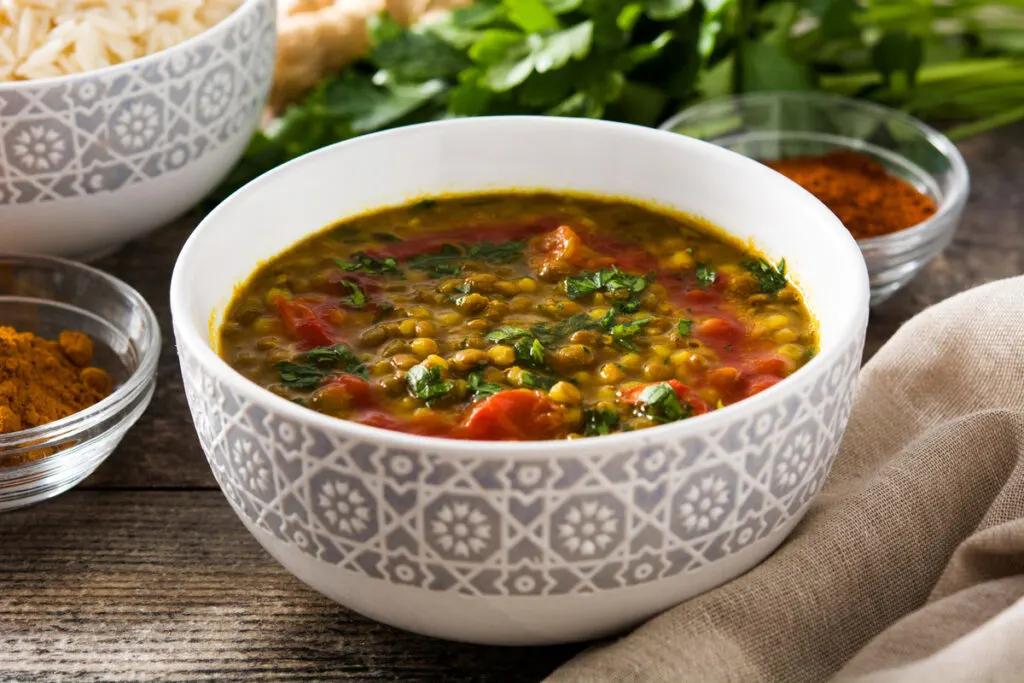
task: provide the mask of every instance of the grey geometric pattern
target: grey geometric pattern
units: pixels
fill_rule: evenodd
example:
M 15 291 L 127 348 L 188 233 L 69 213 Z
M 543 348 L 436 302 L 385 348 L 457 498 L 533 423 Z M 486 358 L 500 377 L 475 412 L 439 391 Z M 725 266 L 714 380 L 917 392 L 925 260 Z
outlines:
M 0 205 L 50 202 L 71 197 L 104 193 L 171 173 L 217 149 L 241 129 L 251 129 L 260 116 L 273 65 L 276 13 L 273 0 L 257 0 L 224 21 L 230 24 L 227 30 L 212 29 L 205 37 L 134 62 L 68 78 L 19 83 L 17 87 L 0 93 Z
M 547 595 L 580 594 L 645 583 L 707 567 L 770 535 L 802 512 L 824 483 L 849 415 L 864 342 L 862 337 L 851 341 L 838 362 L 805 387 L 781 393 L 772 406 L 697 436 L 678 438 L 638 434 L 635 448 L 550 458 L 521 456 L 508 460 L 387 447 L 277 416 L 210 377 L 183 346 L 179 347 L 184 382 L 196 429 L 215 476 L 236 513 L 287 544 L 315 558 L 380 580 L 469 595 Z

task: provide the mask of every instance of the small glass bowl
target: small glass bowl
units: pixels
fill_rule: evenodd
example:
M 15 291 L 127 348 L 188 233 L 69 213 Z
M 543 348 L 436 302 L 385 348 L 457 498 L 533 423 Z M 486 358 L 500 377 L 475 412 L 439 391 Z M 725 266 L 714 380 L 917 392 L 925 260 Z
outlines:
M 161 338 L 157 317 L 142 296 L 126 284 L 91 267 L 52 257 L 24 255 L 0 255 L 0 324 L 55 340 L 64 329 L 82 331 L 94 341 L 94 357 L 91 364 L 109 371 L 114 380 L 114 391 L 107 398 L 80 412 L 45 425 L 0 436 L 0 511 L 22 507 L 55 496 L 80 482 L 111 454 L 122 438 L 145 410 L 153 395 Z M 52 453 L 17 464 L 5 465 L 15 457 L 31 454 L 44 449 Z
M 871 305 L 883 302 L 903 287 L 950 243 L 960 221 L 969 190 L 969 172 L 963 158 L 951 140 L 920 121 L 888 107 L 831 94 L 810 92 L 763 92 L 706 101 L 682 111 L 661 125 L 662 129 L 709 141 L 755 159 L 768 161 L 785 157 L 822 154 L 835 149 L 849 149 L 871 157 L 883 165 L 890 173 L 905 180 L 936 201 L 938 210 L 931 218 L 910 228 L 883 236 L 857 240 L 870 275 Z

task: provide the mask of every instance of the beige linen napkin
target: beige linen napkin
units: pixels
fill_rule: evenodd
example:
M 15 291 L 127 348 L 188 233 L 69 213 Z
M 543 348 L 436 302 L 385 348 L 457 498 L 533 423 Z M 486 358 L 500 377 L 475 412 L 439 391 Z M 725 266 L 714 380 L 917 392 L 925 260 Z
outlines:
M 1024 681 L 1024 529 L 1024 278 L 1013 278 L 974 289 L 931 308 L 906 324 L 863 370 L 858 396 L 844 443 L 826 485 L 800 526 L 776 553 L 743 577 L 664 613 L 620 641 L 588 650 L 550 676 L 549 683 L 667 683 L 737 681 L 884 683 L 928 681 Z

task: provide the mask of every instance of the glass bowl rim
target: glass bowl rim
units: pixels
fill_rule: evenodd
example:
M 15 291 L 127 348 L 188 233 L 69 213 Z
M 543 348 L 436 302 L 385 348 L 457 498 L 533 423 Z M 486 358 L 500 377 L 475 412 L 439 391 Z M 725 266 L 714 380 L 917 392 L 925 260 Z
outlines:
M 97 268 L 63 258 L 45 255 L 21 253 L 0 253 L 0 262 L 11 261 L 26 263 L 49 264 L 65 271 L 76 271 L 86 273 L 105 281 L 130 303 L 133 309 L 144 317 L 143 333 L 150 344 L 140 355 L 138 364 L 122 385 L 118 387 L 108 396 L 92 406 L 55 421 L 27 429 L 0 435 L 0 455 L 6 449 L 22 448 L 29 446 L 44 448 L 54 440 L 71 438 L 113 416 L 144 391 L 156 374 L 162 343 L 162 336 L 157 317 L 151 306 L 139 292 L 123 281 Z M 38 460 L 0 468 L 3 472 L 8 473 L 21 469 L 29 469 L 60 455 L 59 452 Z M 50 298 L 41 300 L 47 302 L 54 302 Z
M 805 100 L 844 106 L 872 113 L 902 122 L 914 129 L 950 163 L 952 179 L 950 190 L 939 202 L 935 213 L 925 220 L 901 230 L 873 237 L 857 239 L 857 244 L 865 248 L 883 248 L 894 243 L 909 243 L 918 244 L 936 239 L 946 228 L 949 215 L 955 213 L 966 201 L 970 188 L 970 172 L 965 160 L 956 145 L 944 134 L 920 120 L 897 109 L 878 103 L 831 93 L 815 91 L 792 91 L 785 90 L 754 92 L 713 98 L 682 109 L 660 125 L 660 129 L 678 134 L 675 130 L 679 122 L 714 106 L 729 103 L 786 100 L 796 101 Z M 858 145 L 845 145 L 848 149 L 857 150 Z M 706 141 L 715 144 L 713 138 Z

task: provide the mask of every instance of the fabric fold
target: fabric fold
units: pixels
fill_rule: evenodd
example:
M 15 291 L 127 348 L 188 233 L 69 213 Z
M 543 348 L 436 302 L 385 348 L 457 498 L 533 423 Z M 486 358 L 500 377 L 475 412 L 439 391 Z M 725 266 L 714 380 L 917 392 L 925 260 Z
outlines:
M 803 521 L 779 550 L 744 576 L 665 612 L 618 641 L 589 649 L 548 677 L 549 683 L 683 683 L 687 681 L 835 681 L 843 683 L 889 683 L 924 680 L 965 681 L 1021 680 L 1024 673 L 1024 605 L 1006 610 L 1024 595 L 1024 351 L 1020 321 L 1024 320 L 1024 278 L 1013 278 L 971 290 L 930 308 L 905 324 L 865 367 L 844 442 L 828 480 Z

